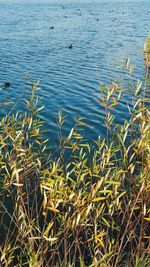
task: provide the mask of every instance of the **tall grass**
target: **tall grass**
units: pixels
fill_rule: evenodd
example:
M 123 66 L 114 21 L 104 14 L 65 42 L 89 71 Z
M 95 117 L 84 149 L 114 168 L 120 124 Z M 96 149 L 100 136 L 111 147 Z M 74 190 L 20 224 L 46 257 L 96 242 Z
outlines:
M 148 68 L 150 68 L 150 37 L 148 37 L 145 42 L 144 49 L 144 54 L 146 63 Z
M 125 266 L 148 267 L 150 263 L 149 248 L 149 227 L 150 215 L 149 197 L 150 185 L 149 181 L 150 147 L 150 118 L 149 110 L 143 104 L 146 99 L 141 97 L 144 88 L 139 79 L 132 87 L 133 105 L 130 109 L 130 119 L 122 125 L 116 124 L 112 109 L 119 104 L 123 89 L 117 82 L 113 83 L 109 86 L 101 86 L 99 103 L 104 107 L 106 114 L 106 124 L 107 132 L 106 139 L 99 138 L 90 145 L 85 142 L 80 130 L 85 125 L 79 117 L 67 138 L 63 138 L 62 126 L 65 118 L 59 113 L 58 121 L 60 136 L 60 143 L 57 153 L 53 154 L 47 144 L 48 140 L 44 139 L 43 122 L 37 117 L 42 107 L 38 107 L 38 102 L 36 96 L 36 90 L 39 84 L 33 83 L 31 97 L 26 103 L 26 110 L 20 114 L 16 113 L 3 118 L 0 123 L 0 249 L 0 260 L 1 266 L 27 266 L 34 267 L 39 266 L 71 267 L 75 266 L 102 267 L 118 267 Z

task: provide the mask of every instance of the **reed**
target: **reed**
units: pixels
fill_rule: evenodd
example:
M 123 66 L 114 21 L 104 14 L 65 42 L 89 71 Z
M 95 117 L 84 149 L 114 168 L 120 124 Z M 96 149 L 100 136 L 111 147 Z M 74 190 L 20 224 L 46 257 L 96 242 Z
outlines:
M 147 67 L 150 68 L 150 37 L 148 37 L 145 42 L 144 49 L 144 56 L 146 63 Z
M 59 113 L 58 122 L 61 139 L 57 152 L 53 154 L 47 143 L 49 141 L 44 138 L 43 123 L 39 118 L 38 114 L 43 107 L 39 107 L 36 92 L 39 86 L 36 82 L 32 86 L 32 93 L 30 99 L 26 101 L 26 110 L 20 114 L 16 113 L 3 118 L 0 123 L 0 237 L 0 260 L 1 266 L 16 266 L 44 267 L 48 266 L 63 267 L 83 266 L 94 267 L 118 267 L 125 266 L 148 267 L 150 263 L 149 248 L 149 226 L 150 216 L 149 195 L 150 185 L 149 181 L 150 149 L 149 141 L 150 135 L 150 118 L 149 110 L 144 105 L 145 100 L 142 96 L 144 85 L 138 80 L 132 88 L 133 105 L 130 109 L 130 119 L 122 125 L 116 124 L 113 112 L 120 100 L 123 90 L 119 83 L 114 82 L 109 86 L 101 86 L 99 103 L 105 108 L 107 135 L 105 140 L 100 137 L 90 145 L 85 141 L 80 129 L 85 126 L 81 118 L 76 119 L 75 125 L 70 131 L 68 137 L 63 137 L 62 126 L 65 122 L 63 115 Z M 131 67 L 127 61 L 127 68 L 131 70 Z

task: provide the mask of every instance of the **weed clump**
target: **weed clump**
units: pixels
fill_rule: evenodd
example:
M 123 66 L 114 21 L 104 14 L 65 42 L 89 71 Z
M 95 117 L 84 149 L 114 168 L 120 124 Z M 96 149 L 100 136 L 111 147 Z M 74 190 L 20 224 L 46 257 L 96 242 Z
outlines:
M 0 261 L 3 266 L 73 266 L 87 266 L 91 267 L 100 266 L 116 267 L 121 266 L 148 266 L 150 261 L 149 252 L 149 214 L 150 210 L 149 203 L 149 193 L 150 187 L 149 178 L 150 148 L 149 144 L 150 130 L 150 117 L 149 111 L 143 104 L 145 100 L 138 95 L 142 92 L 142 83 L 138 80 L 134 87 L 133 106 L 129 121 L 124 122 L 123 126 L 115 124 L 115 118 L 110 110 L 117 105 L 121 97 L 122 88 L 116 83 L 112 83 L 111 86 L 101 87 L 101 97 L 99 101 L 105 110 L 107 134 L 105 140 L 100 137 L 90 145 L 84 141 L 83 137 L 78 129 L 83 126 L 83 121 L 79 118 L 67 137 L 63 138 L 61 127 L 64 122 L 61 112 L 58 119 L 61 140 L 57 155 L 54 156 L 48 146 L 42 130 L 43 122 L 39 119 L 38 114 L 43 107 L 38 108 L 38 102 L 35 94 L 38 84 L 33 84 L 31 97 L 26 103 L 26 110 L 20 114 L 15 114 L 4 117 L 0 123 L 0 237 Z

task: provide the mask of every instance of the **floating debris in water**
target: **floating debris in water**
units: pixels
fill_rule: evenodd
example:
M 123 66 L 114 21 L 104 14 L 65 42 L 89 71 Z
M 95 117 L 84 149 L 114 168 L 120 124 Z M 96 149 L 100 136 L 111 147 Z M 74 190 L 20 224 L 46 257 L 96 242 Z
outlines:
M 9 82 L 4 82 L 3 87 L 3 88 L 7 88 L 11 86 L 11 83 Z
M 29 72 L 27 72 L 24 74 L 24 78 L 27 79 L 28 79 L 29 75 Z
M 73 48 L 73 44 L 70 44 L 68 48 L 71 49 Z
M 51 26 L 50 28 L 51 30 L 54 29 L 54 26 Z

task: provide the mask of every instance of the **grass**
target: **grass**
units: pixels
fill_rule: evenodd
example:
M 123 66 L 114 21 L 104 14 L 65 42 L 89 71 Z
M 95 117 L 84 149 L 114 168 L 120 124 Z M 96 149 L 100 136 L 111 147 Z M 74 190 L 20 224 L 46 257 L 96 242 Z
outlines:
M 150 38 L 149 36 L 146 40 L 144 47 L 144 52 L 146 64 L 147 64 L 148 68 L 150 68 Z
M 132 87 L 132 106 L 130 110 L 130 119 L 122 125 L 116 124 L 113 110 L 118 104 L 124 89 L 116 82 L 108 86 L 100 86 L 100 104 L 105 109 L 107 134 L 105 140 L 100 137 L 90 145 L 85 142 L 80 130 L 85 125 L 79 117 L 67 138 L 63 138 L 62 126 L 64 122 L 64 118 L 60 112 L 58 119 L 60 142 L 57 153 L 53 154 L 47 144 L 48 140 L 44 139 L 43 123 L 39 118 L 38 114 L 43 107 L 38 107 L 36 92 L 39 84 L 33 83 L 31 97 L 26 103 L 26 111 L 19 114 L 10 114 L 0 121 L 0 254 L 0 266 L 28 266 L 33 267 L 40 266 L 71 267 L 75 266 L 102 267 L 118 267 L 125 266 L 148 267 L 150 263 L 149 223 L 150 219 L 149 193 L 150 189 L 149 177 L 150 153 L 150 116 L 148 108 L 143 105 L 147 98 L 142 97 L 145 86 L 138 80 Z M 131 67 L 128 60 L 127 66 L 130 71 Z

